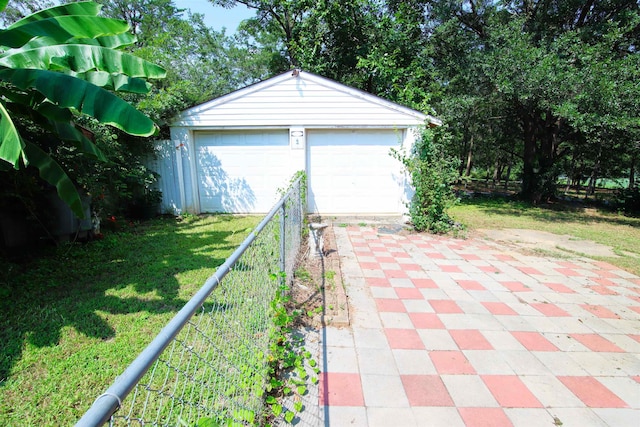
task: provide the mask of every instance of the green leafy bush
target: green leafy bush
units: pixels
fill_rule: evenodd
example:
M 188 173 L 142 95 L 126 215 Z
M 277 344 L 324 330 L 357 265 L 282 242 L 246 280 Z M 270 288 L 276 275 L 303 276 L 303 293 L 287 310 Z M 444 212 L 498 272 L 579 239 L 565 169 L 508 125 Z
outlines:
M 420 132 L 411 154 L 407 155 L 394 150 L 392 154 L 403 163 L 410 176 L 411 182 L 415 190 L 412 200 L 408 205 L 412 223 L 417 231 L 430 231 L 434 233 L 445 233 L 451 231 L 455 225 L 447 210 L 459 202 L 453 190 L 453 185 L 458 176 L 457 169 L 460 161 L 447 153 L 445 148 L 448 135 L 446 129 L 435 129 L 423 128 Z

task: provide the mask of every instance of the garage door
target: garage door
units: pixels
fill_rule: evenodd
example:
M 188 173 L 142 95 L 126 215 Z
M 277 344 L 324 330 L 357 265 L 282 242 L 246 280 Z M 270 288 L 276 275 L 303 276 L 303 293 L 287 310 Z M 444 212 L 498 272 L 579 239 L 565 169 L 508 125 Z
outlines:
M 289 180 L 293 173 L 288 168 L 290 152 L 288 134 L 288 129 L 280 130 L 205 132 L 195 133 L 196 163 L 200 208 L 202 212 L 267 213 L 278 199 L 278 189 L 283 187 Z
M 309 185 L 309 211 L 325 214 L 398 214 L 403 211 L 402 198 L 404 179 L 400 162 L 389 155 L 391 147 L 398 148 L 402 139 L 400 131 L 386 130 L 309 130 L 307 134 L 308 149 L 307 154 L 307 162 Z

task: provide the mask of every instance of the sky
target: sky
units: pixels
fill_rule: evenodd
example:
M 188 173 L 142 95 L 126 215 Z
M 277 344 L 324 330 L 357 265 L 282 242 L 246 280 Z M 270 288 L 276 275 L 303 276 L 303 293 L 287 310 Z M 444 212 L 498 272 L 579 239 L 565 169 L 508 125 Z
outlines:
M 221 31 L 224 26 L 227 29 L 226 34 L 230 35 L 235 32 L 239 23 L 243 20 L 255 16 L 255 9 L 249 9 L 242 5 L 240 5 L 230 9 L 214 6 L 207 0 L 173 0 L 174 4 L 177 8 L 191 9 L 193 13 L 201 13 L 205 15 L 205 23 L 217 31 Z

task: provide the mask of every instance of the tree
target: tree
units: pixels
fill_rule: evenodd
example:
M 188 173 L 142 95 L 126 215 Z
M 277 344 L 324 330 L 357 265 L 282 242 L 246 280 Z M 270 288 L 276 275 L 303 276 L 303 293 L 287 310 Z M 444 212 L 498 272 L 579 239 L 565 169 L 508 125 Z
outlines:
M 92 2 L 79 2 L 54 7 L 34 13 L 16 22 L 0 32 L 0 80 L 2 84 L 0 92 L 0 157 L 4 170 L 11 166 L 16 169 L 30 165 L 37 167 L 42 179 L 55 186 L 59 195 L 80 218 L 84 216 L 79 195 L 74 183 L 60 166 L 42 147 L 37 139 L 26 138 L 28 126 L 40 127 L 57 136 L 60 144 L 67 145 L 87 156 L 100 160 L 105 156 L 74 123 L 77 115 L 85 115 L 132 135 L 149 136 L 155 133 L 157 128 L 151 120 L 112 92 L 148 93 L 150 86 L 145 80 L 163 78 L 166 74 L 163 68 L 124 52 L 123 48 L 135 42 L 135 38 L 127 32 L 129 28 L 125 22 L 98 16 L 99 6 Z M 7 6 L 7 0 L 0 3 L 0 10 Z
M 638 87 L 632 83 L 638 79 L 636 42 L 639 30 L 638 5 L 635 1 L 618 0 L 609 2 L 557 1 L 486 1 L 434 1 L 430 17 L 434 29 L 432 41 L 439 49 L 435 54 L 436 68 L 445 87 L 444 96 L 468 96 L 476 93 L 479 105 L 488 103 L 504 108 L 488 117 L 511 117 L 519 130 L 513 141 L 522 144 L 523 183 L 522 196 L 534 202 L 545 200 L 553 195 L 562 160 L 575 141 L 584 141 L 588 146 L 603 148 L 603 142 L 619 137 L 621 129 L 637 129 L 637 100 L 640 95 Z M 597 156 L 616 156 L 616 150 L 597 149 L 588 151 Z M 603 160 L 594 158 L 593 165 L 602 164 Z

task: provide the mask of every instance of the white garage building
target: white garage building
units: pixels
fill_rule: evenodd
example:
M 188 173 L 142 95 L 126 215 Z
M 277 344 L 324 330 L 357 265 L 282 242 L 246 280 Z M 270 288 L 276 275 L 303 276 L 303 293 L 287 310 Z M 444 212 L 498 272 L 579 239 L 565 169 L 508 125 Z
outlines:
M 285 188 L 293 175 L 300 170 L 306 171 L 308 179 L 308 211 L 329 215 L 399 215 L 406 211 L 405 204 L 410 190 L 399 161 L 390 156 L 390 148 L 408 150 L 414 141 L 416 128 L 424 124 L 438 124 L 437 119 L 361 91 L 311 73 L 296 70 L 288 72 L 186 110 L 177 117 L 171 127 L 170 158 L 165 158 L 161 172 L 164 210 L 193 212 L 267 213 L 279 197 L 278 189 Z

